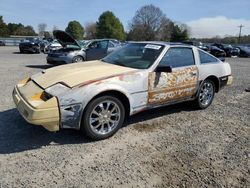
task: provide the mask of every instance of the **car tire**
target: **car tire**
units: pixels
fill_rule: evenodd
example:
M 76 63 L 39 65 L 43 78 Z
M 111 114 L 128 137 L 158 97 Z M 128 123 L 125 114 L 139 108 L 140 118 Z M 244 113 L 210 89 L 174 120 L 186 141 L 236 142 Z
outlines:
M 73 63 L 82 62 L 84 60 L 81 56 L 77 56 L 75 57 L 74 57 L 72 61 Z
M 118 131 L 119 129 L 123 124 L 125 117 L 125 110 L 124 106 L 121 101 L 117 98 L 116 97 L 107 95 L 108 96 L 102 96 L 91 101 L 87 106 L 83 116 L 81 127 L 81 129 L 86 136 L 94 140 L 99 140 L 104 139 L 110 137 Z
M 214 98 L 215 92 L 215 85 L 213 81 L 208 79 L 206 80 L 205 80 L 201 83 L 196 100 L 195 101 L 195 106 L 200 109 L 204 109 L 211 105 L 212 102 Z

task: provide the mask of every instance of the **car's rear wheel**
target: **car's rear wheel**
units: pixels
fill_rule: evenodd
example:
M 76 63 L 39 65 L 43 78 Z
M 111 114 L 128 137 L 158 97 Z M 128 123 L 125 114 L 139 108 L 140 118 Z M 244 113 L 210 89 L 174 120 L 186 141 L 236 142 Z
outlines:
M 214 98 L 215 92 L 215 85 L 213 81 L 209 80 L 204 80 L 201 85 L 199 91 L 198 96 L 195 102 L 196 102 L 196 106 L 201 109 L 204 109 L 211 105 L 212 102 Z
M 94 140 L 99 140 L 107 138 L 113 135 L 122 125 L 124 121 L 125 115 L 125 110 L 123 105 L 121 101 L 117 98 L 113 96 L 103 96 L 98 98 L 97 98 L 92 101 L 87 105 L 85 113 L 84 112 L 81 128 L 85 135 L 89 137 Z
M 72 61 L 73 63 L 80 62 L 84 60 L 81 56 L 77 56 L 75 57 L 74 57 Z

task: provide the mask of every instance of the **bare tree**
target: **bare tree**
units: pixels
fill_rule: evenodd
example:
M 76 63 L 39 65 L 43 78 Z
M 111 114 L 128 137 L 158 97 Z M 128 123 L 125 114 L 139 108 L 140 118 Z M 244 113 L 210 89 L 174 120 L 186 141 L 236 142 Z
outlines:
M 40 36 L 43 36 L 45 31 L 46 31 L 47 25 L 46 23 L 41 23 L 39 24 L 38 25 L 38 32 Z
M 129 39 L 136 40 L 167 40 L 170 38 L 171 34 L 171 30 L 173 26 L 173 22 L 168 18 L 166 16 L 161 10 L 160 8 L 156 7 L 153 5 L 146 5 L 137 10 L 135 15 L 132 20 L 130 24 L 130 30 L 128 36 Z
M 97 30 L 96 23 L 92 22 L 90 22 L 86 24 L 85 27 L 85 38 L 88 39 L 94 39 L 98 37 L 96 36 Z

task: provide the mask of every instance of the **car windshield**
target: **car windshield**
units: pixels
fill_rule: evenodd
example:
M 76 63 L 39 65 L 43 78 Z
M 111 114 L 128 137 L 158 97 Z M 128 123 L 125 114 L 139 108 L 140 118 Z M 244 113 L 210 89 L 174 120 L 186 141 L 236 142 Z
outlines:
M 77 41 L 78 43 L 81 47 L 81 48 L 85 48 L 89 42 L 90 41 Z
M 154 44 L 140 43 L 130 43 L 115 51 L 104 58 L 102 60 L 105 62 L 112 64 L 139 69 L 146 69 L 150 67 L 158 57 L 162 51 L 164 47 L 163 45 Z

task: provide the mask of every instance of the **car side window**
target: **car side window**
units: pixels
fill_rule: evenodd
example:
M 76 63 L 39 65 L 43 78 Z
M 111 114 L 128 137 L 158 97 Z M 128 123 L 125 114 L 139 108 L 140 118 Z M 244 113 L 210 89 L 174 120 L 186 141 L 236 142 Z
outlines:
M 89 48 L 92 49 L 98 48 L 97 47 L 97 42 L 93 42 L 89 44 Z
M 210 55 L 200 50 L 199 51 L 200 62 L 201 64 L 214 63 L 219 62 L 217 59 Z
M 111 42 L 109 42 L 108 45 L 109 48 L 114 48 L 114 44 Z
M 195 62 L 192 48 L 182 47 L 171 47 L 166 53 L 160 62 L 160 65 L 165 65 L 170 66 L 173 68 L 177 67 L 181 67 L 195 65 Z
M 95 41 L 93 42 L 88 46 L 92 49 L 106 49 L 108 45 L 108 41 L 104 40 L 106 41 Z
M 99 43 L 98 47 L 102 49 L 106 49 L 108 46 L 108 41 L 99 41 Z

